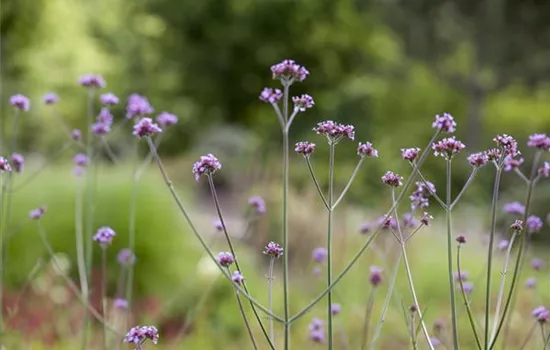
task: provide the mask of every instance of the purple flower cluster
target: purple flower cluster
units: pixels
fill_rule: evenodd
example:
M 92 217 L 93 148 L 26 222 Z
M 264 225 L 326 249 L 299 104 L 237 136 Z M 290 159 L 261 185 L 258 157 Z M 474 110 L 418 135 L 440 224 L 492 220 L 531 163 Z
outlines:
M 111 132 L 111 126 L 113 122 L 113 116 L 109 110 L 110 109 L 103 107 L 105 108 L 102 108 L 99 114 L 96 118 L 96 123 L 92 126 L 92 130 L 94 134 L 99 135 L 105 135 Z
M 514 202 L 506 203 L 503 207 L 504 212 L 515 215 L 524 215 L 525 213 L 525 207 L 520 203 L 516 201 Z
M 454 277 L 455 281 L 463 281 L 463 282 L 468 280 L 469 276 L 469 272 L 465 271 L 455 272 Z
M 126 119 L 132 119 L 141 116 L 148 115 L 154 112 L 154 110 L 151 105 L 147 98 L 141 95 L 137 94 L 133 94 L 129 96 L 126 108 Z
M 314 318 L 311 322 L 308 327 L 309 331 L 309 339 L 316 343 L 324 343 L 325 341 L 324 325 L 322 320 L 317 318 Z
M 456 130 L 456 125 L 457 125 L 453 118 L 451 114 L 445 112 L 442 116 L 438 115 L 435 116 L 435 119 L 431 126 L 434 128 L 440 130 L 443 132 L 452 133 Z
M 23 171 L 24 165 L 24 158 L 21 154 L 17 153 L 13 153 L 11 157 L 11 161 L 13 168 L 13 169 L 16 173 L 20 173 Z
M 43 97 L 43 99 L 44 103 L 48 105 L 52 105 L 58 102 L 59 100 L 59 99 L 58 95 L 52 92 L 48 93 L 46 93 Z
M 475 167 L 479 167 L 483 166 L 487 164 L 489 160 L 489 158 L 485 152 L 478 152 L 480 153 L 475 153 L 470 155 L 467 159 L 470 164 Z
M 264 214 L 266 211 L 266 206 L 265 202 L 262 197 L 258 196 L 254 196 L 249 198 L 248 203 L 255 209 L 257 214 Z
M 121 250 L 120 250 L 118 254 L 117 255 L 117 260 L 120 265 L 124 267 L 127 267 L 132 265 L 135 264 L 136 258 L 135 254 L 130 249 L 126 248 Z
M 103 106 L 110 106 L 117 105 L 119 102 L 119 98 L 115 95 L 113 93 L 109 92 L 109 93 L 102 94 L 100 97 L 100 101 Z
M 243 275 L 238 271 L 235 271 L 231 277 L 233 282 L 240 285 L 245 279 Z
M 303 112 L 307 109 L 312 108 L 315 104 L 313 99 L 310 95 L 304 94 L 300 96 L 291 97 L 294 104 L 294 109 L 298 111 Z
M 443 157 L 447 159 L 451 159 L 455 154 L 463 150 L 466 146 L 462 142 L 458 140 L 453 136 L 449 138 L 444 138 L 444 139 L 433 144 L 432 147 L 435 156 L 439 156 Z
M 533 258 L 530 263 L 531 266 L 534 270 L 538 271 L 542 270 L 544 266 L 544 262 L 542 259 L 538 258 Z
M 25 96 L 21 94 L 18 94 L 11 96 L 10 101 L 11 106 L 20 111 L 29 111 L 30 107 L 30 99 Z
M 94 236 L 93 235 L 93 240 L 97 242 L 104 247 L 111 244 L 113 239 L 116 234 L 114 230 L 112 228 L 108 227 L 101 227 L 101 229 L 100 227 Z
M 507 156 L 504 161 L 504 171 L 507 172 L 508 172 L 516 168 L 517 168 L 523 164 L 524 160 L 523 158 L 513 158 L 509 156 Z
M 84 167 L 88 165 L 89 164 L 89 160 L 87 156 L 85 154 L 79 153 L 74 158 L 74 162 L 76 166 L 80 167 Z
M 420 220 L 421 223 L 425 226 L 430 226 L 430 222 L 435 218 L 426 212 L 424 212 Z
M 106 86 L 106 82 L 102 76 L 98 74 L 86 74 L 88 75 L 84 75 L 79 78 L 78 82 L 81 86 L 91 88 L 102 88 Z
M 538 170 L 538 174 L 543 177 L 545 178 L 549 178 L 550 176 L 550 163 L 548 162 L 544 162 L 542 168 L 541 166 Z
M 201 156 L 199 161 L 195 162 L 193 166 L 192 171 L 195 177 L 195 180 L 198 181 L 202 175 L 210 175 L 214 174 L 217 170 L 221 169 L 222 165 L 214 155 L 210 154 L 205 156 Z
M 217 261 L 220 265 L 224 267 L 228 267 L 233 264 L 235 260 L 233 256 L 230 252 L 220 252 L 217 257 Z
M 264 102 L 268 103 L 273 104 L 277 103 L 283 97 L 283 93 L 280 89 L 276 89 L 265 87 L 260 94 L 259 99 Z
M 429 207 L 429 198 L 431 195 L 431 193 L 436 193 L 435 185 L 427 180 L 426 183 L 422 182 L 415 182 L 416 188 L 415 190 L 409 198 L 411 202 L 411 206 L 413 210 Z
M 326 248 L 322 247 L 317 247 L 319 248 L 315 248 L 312 252 L 312 257 L 315 262 L 319 263 L 323 263 L 326 259 L 328 254 Z
M 371 264 L 370 269 L 370 273 L 369 280 L 373 287 L 377 287 L 382 281 L 382 277 L 383 269 L 377 266 Z
M 162 130 L 151 118 L 144 117 L 146 118 L 142 118 L 134 125 L 133 130 L 133 135 L 138 137 L 151 136 L 159 133 L 163 131 Z
M 164 127 L 176 124 L 178 121 L 178 119 L 176 115 L 166 112 L 162 112 L 156 117 L 156 121 L 160 126 Z
M 463 282 L 462 285 L 463 290 L 465 294 L 469 294 L 473 291 L 474 287 L 473 283 L 471 282 Z M 459 285 L 460 287 L 460 284 Z
M 123 342 L 136 344 L 139 346 L 149 339 L 154 344 L 158 344 L 159 336 L 157 328 L 153 326 L 136 326 L 131 329 L 126 335 Z
M 313 129 L 317 134 L 326 136 L 330 143 L 334 144 L 338 142 L 343 138 L 347 138 L 350 140 L 354 140 L 355 134 L 354 127 L 351 125 L 346 125 L 342 124 L 329 120 L 318 123 Z
M 535 233 L 541 230 L 543 225 L 543 223 L 542 219 L 537 216 L 533 215 L 532 215 L 527 218 L 525 225 L 526 223 L 526 228 L 528 233 Z
M 401 149 L 401 155 L 403 159 L 408 161 L 411 162 L 415 161 L 418 157 L 421 149 L 419 148 L 403 148 L 405 149 Z
M 47 209 L 43 206 L 40 207 L 35 209 L 34 209 L 29 212 L 29 217 L 33 220 L 39 220 L 45 214 L 46 210 Z
M 332 305 L 331 303 L 331 313 L 334 317 L 334 315 L 338 315 L 341 311 L 341 305 L 337 303 L 333 303 Z
M 299 153 L 297 154 L 301 154 L 305 157 L 309 157 L 308 156 L 315 151 L 316 145 L 313 143 L 307 141 L 304 141 L 296 143 L 295 148 L 295 152 Z
M 547 308 L 543 306 L 535 307 L 532 311 L 532 316 L 537 319 L 538 323 L 547 323 L 550 319 L 550 312 Z
M 531 289 L 535 288 L 537 283 L 536 278 L 534 277 L 530 277 L 526 279 L 525 283 L 525 287 Z
M 514 223 L 511 224 L 510 227 L 512 230 L 517 232 L 518 233 L 522 231 L 523 229 L 523 221 L 521 220 L 515 220 Z
M 367 157 L 378 157 L 378 151 L 374 148 L 372 143 L 370 142 L 363 143 L 359 142 L 357 150 L 357 154 L 362 158 Z
M 414 217 L 413 213 L 404 213 L 402 217 L 403 225 L 408 228 L 415 228 L 418 224 L 418 222 Z
M 398 187 L 402 185 L 402 183 L 403 177 L 390 171 L 387 171 L 381 178 L 382 182 L 392 187 Z
M 277 243 L 273 242 L 269 242 L 265 247 L 263 253 L 263 254 L 271 256 L 273 258 L 278 258 L 283 255 L 284 251 L 282 247 Z
M 546 151 L 550 150 L 550 137 L 545 134 L 533 134 L 532 136 L 531 134 L 527 143 L 528 147 L 536 148 L 542 150 L 546 150 Z
M 378 221 L 376 222 L 377 226 L 381 226 L 381 229 L 387 230 L 389 229 L 394 230 L 394 231 L 398 229 L 398 223 L 396 219 L 392 216 L 388 216 L 382 216 L 376 220 Z
M 309 71 L 304 67 L 298 64 L 294 60 L 286 59 L 281 62 L 272 66 L 271 65 L 271 70 L 273 79 L 278 79 L 285 83 L 296 81 L 302 82 L 309 75 Z
M 463 235 L 459 235 L 458 237 L 457 235 L 456 241 L 460 244 L 465 244 L 466 242 L 466 237 Z
M 127 310 L 129 306 L 128 300 L 121 298 L 116 298 L 113 303 L 113 307 L 116 309 L 125 310 Z
M 82 132 L 78 129 L 73 129 L 71 133 L 71 138 L 75 141 L 80 141 L 82 137 Z
M 496 143 L 498 147 L 502 150 L 505 156 L 509 157 L 514 158 L 521 154 L 519 150 L 518 149 L 518 145 L 516 141 L 513 137 L 506 134 L 502 134 L 504 135 L 498 135 L 492 140 L 496 142 Z

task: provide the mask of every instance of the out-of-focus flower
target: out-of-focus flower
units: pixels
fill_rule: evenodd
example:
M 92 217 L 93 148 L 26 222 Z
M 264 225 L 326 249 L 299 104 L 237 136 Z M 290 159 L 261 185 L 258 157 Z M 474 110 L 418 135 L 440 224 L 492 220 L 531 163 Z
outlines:
M 151 118 L 142 118 L 134 125 L 133 130 L 134 128 L 133 135 L 138 137 L 151 136 L 159 133 L 163 131 L 162 130 L 156 123 L 155 124 Z
M 178 121 L 178 119 L 176 115 L 166 112 L 162 112 L 156 117 L 156 121 L 160 126 L 164 127 L 176 124 Z
M 372 143 L 368 142 L 364 143 L 359 142 L 357 150 L 357 154 L 361 157 L 378 157 L 378 151 L 374 148 Z
M 52 105 L 58 102 L 59 100 L 59 99 L 58 95 L 52 92 L 51 92 L 44 95 L 43 98 L 44 103 L 48 105 Z
M 18 94 L 11 96 L 10 101 L 11 106 L 20 111 L 29 111 L 30 107 L 30 99 L 25 96 L 21 94 Z
M 109 93 L 102 94 L 100 97 L 101 104 L 105 106 L 110 105 L 117 105 L 119 102 L 119 98 L 115 95 L 113 93 L 109 92 Z
M 327 256 L 327 250 L 323 247 L 318 247 L 313 250 L 312 253 L 313 260 L 318 263 L 323 263 L 325 260 Z
M 255 209 L 257 214 L 264 214 L 266 211 L 266 206 L 265 202 L 262 197 L 258 196 L 254 196 L 249 198 L 248 203 Z
M 21 173 L 23 171 L 24 165 L 24 158 L 21 154 L 17 153 L 13 153 L 11 157 L 11 162 L 13 166 L 13 170 L 17 173 Z
M 263 254 L 268 255 L 274 258 L 278 258 L 283 255 L 284 251 L 283 249 L 278 243 L 274 242 L 269 242 L 265 247 L 263 253 Z
M 81 76 L 78 81 L 79 84 L 84 87 L 93 88 L 102 88 L 106 86 L 106 83 L 104 79 L 101 75 L 97 74 L 88 74 Z

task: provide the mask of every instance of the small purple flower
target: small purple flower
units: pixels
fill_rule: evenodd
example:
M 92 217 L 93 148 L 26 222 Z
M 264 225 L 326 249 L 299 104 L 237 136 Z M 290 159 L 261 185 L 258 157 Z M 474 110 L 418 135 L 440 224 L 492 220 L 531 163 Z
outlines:
M 533 258 L 530 263 L 531 266 L 534 270 L 538 271 L 542 270 L 544 266 L 544 262 L 542 259 L 538 258 Z
M 38 208 L 37 208 L 30 211 L 29 213 L 29 217 L 33 220 L 39 220 L 45 214 L 46 210 L 47 209 L 43 206 Z
M 473 283 L 469 282 L 463 282 L 462 284 L 464 292 L 467 294 L 469 294 L 473 291 L 474 287 Z M 460 284 L 459 285 L 460 287 Z
M 431 337 L 430 340 L 433 346 L 436 347 L 440 346 L 441 345 L 441 341 L 436 337 Z
M 479 167 L 483 166 L 487 164 L 489 160 L 489 158 L 485 152 L 478 152 L 480 153 L 475 153 L 470 155 L 468 158 L 469 163 L 473 166 L 475 167 Z
M 218 160 L 214 155 L 208 153 L 208 155 L 200 157 L 200 160 L 194 163 L 192 171 L 195 177 L 195 181 L 199 181 L 201 175 L 212 175 L 222 167 L 221 163 Z
M 272 66 L 271 67 L 272 75 L 273 79 L 277 79 L 282 81 L 283 83 L 287 83 L 291 81 L 297 81 L 301 82 L 309 75 L 309 71 L 304 67 L 298 64 L 294 60 L 286 59 L 281 62 Z
M 13 153 L 11 157 L 11 162 L 13 166 L 13 170 L 17 173 L 21 173 L 23 171 L 24 165 L 24 158 L 21 154 L 17 153 Z
M 19 110 L 20 111 L 29 111 L 30 107 L 30 99 L 25 96 L 21 94 L 17 94 L 12 96 L 11 95 L 10 102 L 11 106 Z
M 545 134 L 540 133 L 538 134 L 534 134 L 529 136 L 529 139 L 527 143 L 528 147 L 536 148 L 547 151 L 550 150 L 550 137 L 549 137 Z
M 325 341 L 325 335 L 323 331 L 319 330 L 312 330 L 314 331 L 310 331 L 309 336 L 312 341 L 316 343 L 324 343 Z
M 544 162 L 542 168 L 541 166 L 538 170 L 538 174 L 543 177 L 545 178 L 549 178 L 550 176 L 550 163 L 548 162 Z
M 241 284 L 245 279 L 243 275 L 238 271 L 235 271 L 232 276 L 232 281 L 237 284 Z
M 491 149 L 490 149 L 485 152 L 487 156 L 489 161 L 496 161 L 500 160 L 502 153 L 499 148 L 493 148 Z
M 269 242 L 265 247 L 263 253 L 263 254 L 268 255 L 274 258 L 278 258 L 283 255 L 284 251 L 282 247 L 277 243 L 273 242 Z
M 372 143 L 368 142 L 364 143 L 359 142 L 358 146 L 357 153 L 360 157 L 378 157 L 378 151 L 374 148 Z
M 505 240 L 501 240 L 497 245 L 497 249 L 501 251 L 502 251 L 506 250 L 509 246 L 510 242 L 509 241 L 504 239 Z
M 0 156 L 0 174 L 3 172 L 11 172 L 12 170 L 12 168 L 10 164 L 6 158 Z
M 434 218 L 434 217 L 426 212 L 424 212 L 420 220 L 421 223 L 425 226 L 430 226 L 431 220 L 435 219 Z
M 122 298 L 116 298 L 113 303 L 113 306 L 115 309 L 126 310 L 128 309 L 129 304 L 127 300 Z
M 359 231 L 360 233 L 365 234 L 369 233 L 371 230 L 371 225 L 368 223 L 364 223 L 360 225 Z
M 276 89 L 265 87 L 260 94 L 259 99 L 264 102 L 268 103 L 273 104 L 277 103 L 283 96 L 283 94 L 281 90 L 280 89 Z
M 89 160 L 87 156 L 85 154 L 79 153 L 74 158 L 74 162 L 76 166 L 83 167 L 87 166 L 89 164 Z
M 304 94 L 300 96 L 291 97 L 294 104 L 294 109 L 301 112 L 307 111 L 305 110 L 311 108 L 315 105 L 313 98 L 310 95 Z
M 101 229 L 100 227 L 94 236 L 93 235 L 93 240 L 105 247 L 106 246 L 111 244 L 113 239 L 116 234 L 114 230 L 112 228 L 108 227 L 101 227 Z
M 214 221 L 214 227 L 219 231 L 223 231 L 223 226 L 221 220 L 218 219 Z
M 58 95 L 52 92 L 51 92 L 49 93 L 48 93 L 43 96 L 43 100 L 45 104 L 50 105 L 57 103 L 59 100 L 59 99 Z
M 330 143 L 335 144 L 339 142 L 343 138 L 347 138 L 353 141 L 355 136 L 354 126 L 350 125 L 346 125 L 342 124 L 329 120 L 318 123 L 316 127 L 313 128 L 313 131 L 320 135 L 325 135 Z
M 176 124 L 178 121 L 178 119 L 176 115 L 166 112 L 162 112 L 156 117 L 156 121 L 160 126 L 164 127 Z
M 533 233 L 537 232 L 541 230 L 543 225 L 543 221 L 538 216 L 532 215 L 527 218 L 526 223 L 527 232 L 529 233 Z
M 327 255 L 327 250 L 323 247 L 318 247 L 313 250 L 312 253 L 313 260 L 318 263 L 323 263 L 325 260 L 328 254 Z
M 99 114 L 96 118 L 97 122 L 110 125 L 113 123 L 113 116 L 109 110 L 110 109 L 103 107 L 105 108 L 102 108 Z
M 82 136 L 82 132 L 78 129 L 73 129 L 71 133 L 71 136 L 74 141 L 80 141 Z
M 518 145 L 516 141 L 513 137 L 506 134 L 502 134 L 504 135 L 497 135 L 493 140 L 497 145 L 503 152 L 507 157 L 514 158 L 521 154 L 518 149 Z
M 341 311 L 341 305 L 337 303 L 333 303 L 331 306 L 331 314 L 334 315 L 338 315 Z
M 464 149 L 466 146 L 462 142 L 458 140 L 454 137 L 446 138 L 438 142 L 433 144 L 432 147 L 435 156 L 440 156 L 444 158 L 449 159 L 453 157 L 457 153 Z
M 466 237 L 463 235 L 459 235 L 458 237 L 457 235 L 456 241 L 460 244 L 465 244 L 466 242 Z
M 305 141 L 300 142 L 296 143 L 295 148 L 295 152 L 304 156 L 307 157 L 315 151 L 316 145 L 313 143 Z
M 403 159 L 408 161 L 411 162 L 415 161 L 418 157 L 420 152 L 420 148 L 403 148 L 405 149 L 401 149 L 401 155 Z
M 138 137 L 151 136 L 159 133 L 163 131 L 162 130 L 156 123 L 155 124 L 151 118 L 142 118 L 134 125 L 133 130 L 134 128 L 133 135 Z
M 550 319 L 550 312 L 547 308 L 543 306 L 539 306 L 539 307 L 534 308 L 531 313 L 534 318 L 536 318 L 539 323 L 547 323 Z
M 388 229 L 397 230 L 398 226 L 397 220 L 392 216 L 381 216 L 381 217 L 377 219 L 377 226 L 381 226 L 381 228 L 386 230 Z
M 117 105 L 119 102 L 119 98 L 115 95 L 113 93 L 109 92 L 109 93 L 102 94 L 100 97 L 101 104 L 105 106 L 112 105 Z
M 148 339 L 154 344 L 158 344 L 159 336 L 157 328 L 153 326 L 136 326 L 131 329 L 126 335 L 123 342 L 129 343 L 133 343 L 138 345 L 138 349 L 141 349 L 141 345 Z
M 130 249 L 126 248 L 125 249 L 121 249 L 117 255 L 117 260 L 120 265 L 124 267 L 127 267 L 132 265 L 135 264 L 136 258 L 135 254 Z
M 404 214 L 403 214 L 402 218 L 404 226 L 410 228 L 415 228 L 417 225 L 418 227 L 418 222 L 414 217 L 413 213 L 406 213 Z
M 442 116 L 438 115 L 435 116 L 435 120 L 432 124 L 432 128 L 438 129 L 442 131 L 442 132 L 453 133 L 455 130 L 457 125 L 452 116 L 452 115 L 448 113 L 444 113 Z
M 110 124 L 98 122 L 92 125 L 92 132 L 96 135 L 100 136 L 109 134 L 111 130 L 111 128 Z
M 402 183 L 403 177 L 390 171 L 387 171 L 381 178 L 383 183 L 384 183 L 392 187 L 398 187 L 402 185 Z
M 525 287 L 531 289 L 536 287 L 536 284 L 537 282 L 535 277 L 530 277 L 526 279 L 525 283 Z
M 416 189 L 409 198 L 411 202 L 411 206 L 412 210 L 420 209 L 429 207 L 429 196 L 431 196 L 431 193 L 436 193 L 435 186 L 430 182 L 426 181 L 426 183 L 422 182 L 416 182 Z
M 265 202 L 262 197 L 258 196 L 254 196 L 249 198 L 248 203 L 254 208 L 255 208 L 257 214 L 264 214 L 266 211 L 266 206 Z
M 154 112 L 154 110 L 151 105 L 147 98 L 138 94 L 133 94 L 129 96 L 126 108 L 126 119 L 132 119 L 136 117 L 141 116 L 148 115 Z
M 466 271 L 462 271 L 458 272 L 459 271 L 455 272 L 454 277 L 455 281 L 467 281 L 469 277 L 469 273 Z
M 224 267 L 228 267 L 232 264 L 233 264 L 235 260 L 233 256 L 230 252 L 220 252 L 217 257 L 217 260 L 220 265 Z
M 508 214 L 519 215 L 524 215 L 525 213 L 525 206 L 520 203 L 516 201 L 515 202 L 511 202 L 504 205 L 503 208 L 504 212 Z
M 318 318 L 313 318 L 311 322 L 308 327 L 309 331 L 318 331 L 323 329 L 324 325 L 324 321 Z
M 375 287 L 379 285 L 382 281 L 382 275 L 383 269 L 377 266 L 371 264 L 370 269 L 370 275 L 369 280 L 371 284 Z
M 79 84 L 84 87 L 98 88 L 102 88 L 106 86 L 106 83 L 104 79 L 101 75 L 95 74 L 88 74 L 80 77 L 78 81 Z
M 508 155 L 505 159 L 504 164 L 504 171 L 507 172 L 508 172 L 516 168 L 517 168 L 523 164 L 524 160 L 523 158 L 512 158 L 509 156 Z

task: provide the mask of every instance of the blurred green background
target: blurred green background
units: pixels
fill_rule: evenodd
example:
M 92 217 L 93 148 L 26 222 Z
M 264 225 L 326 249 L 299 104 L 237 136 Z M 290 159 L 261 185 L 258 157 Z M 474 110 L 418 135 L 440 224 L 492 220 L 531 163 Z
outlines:
M 159 148 L 172 176 L 204 231 L 210 232 L 214 213 L 204 182 L 195 185 L 191 172 L 191 163 L 204 153 L 215 153 L 225 167 L 216 177 L 226 212 L 240 227 L 248 195 L 260 194 L 266 198 L 270 215 L 255 223 L 253 236 L 239 244 L 244 257 L 260 267 L 250 278 L 254 286 L 263 291 L 265 267 L 258 252 L 268 239 L 279 239 L 279 187 L 280 137 L 273 109 L 257 100 L 263 86 L 277 87 L 268 67 L 288 57 L 309 68 L 310 77 L 292 88 L 293 95 L 307 93 L 315 97 L 315 107 L 295 119 L 290 142 L 308 139 L 319 145 L 314 162 L 320 181 L 326 184 L 328 152 L 321 139 L 310 130 L 320 120 L 331 119 L 355 125 L 357 141 L 373 141 L 381 159 L 367 161 L 348 195 L 342 215 L 342 237 L 338 237 L 343 261 L 363 238 L 355 234 L 360 223 L 383 213 L 391 200 L 378 182 L 388 168 L 405 175 L 410 169 L 399 157 L 401 147 L 424 147 L 432 134 L 430 127 L 434 114 L 450 112 L 458 123 L 457 136 L 466 143 L 469 154 L 491 146 L 494 134 L 509 133 L 519 140 L 525 159 L 525 169 L 529 169 L 533 152 L 524 146 L 529 134 L 536 132 L 550 133 L 550 2 L 543 0 L 520 1 L 486 0 L 370 0 L 3 0 L 0 9 L 2 100 L 0 122 L 4 135 L 9 139 L 12 120 L 8 96 L 20 92 L 32 98 L 31 111 L 22 117 L 16 148 L 28 158 L 27 177 L 46 159 L 49 168 L 14 197 L 14 220 L 22 222 L 30 209 L 47 203 L 49 212 L 43 221 L 55 249 L 73 256 L 74 196 L 75 184 L 68 164 L 75 152 L 67 151 L 54 161 L 47 159 L 67 142 L 51 108 L 42 105 L 41 95 L 54 90 L 61 98 L 56 110 L 70 127 L 86 129 L 86 91 L 75 83 L 80 75 L 91 72 L 102 74 L 108 82 L 107 89 L 121 98 L 121 104 L 113 109 L 116 120 L 123 120 L 126 97 L 135 91 L 148 97 L 157 113 L 166 110 L 179 116 L 181 123 L 171 128 Z M 207 287 L 195 282 L 200 274 L 201 250 L 177 212 L 155 168 L 144 177 L 138 203 L 138 226 L 136 291 L 140 297 L 170 298 L 180 281 L 193 280 L 178 293 L 167 317 L 183 318 Z M 317 200 L 301 157 L 293 156 L 291 174 L 293 201 L 292 265 L 308 279 L 311 248 L 323 244 L 324 226 L 317 221 L 323 206 L 310 204 Z M 99 173 L 97 225 L 112 224 L 123 242 L 127 233 L 131 164 L 113 165 L 105 156 Z M 248 346 L 229 288 L 222 284 L 209 300 L 213 305 L 197 317 L 202 324 L 215 323 L 214 331 L 227 335 L 235 349 Z M 486 232 L 493 171 L 484 168 L 467 196 L 456 229 L 481 236 Z M 6 286 L 19 289 L 38 258 L 44 253 L 32 224 L 20 231 L 10 244 L 8 256 L 19 264 L 6 266 Z M 417 260 L 423 297 L 439 305 L 429 318 L 446 317 L 446 286 L 430 287 L 439 277 L 420 253 Z M 356 163 L 355 143 L 338 145 L 336 185 L 343 188 Z M 340 290 L 350 309 L 362 307 L 366 295 L 350 288 L 358 280 L 368 289 L 362 268 Z M 130 154 L 133 142 L 128 124 L 109 137 L 109 143 L 121 159 Z M 502 202 L 523 199 L 523 190 L 514 174 L 504 174 Z M 427 160 L 424 174 L 440 188 L 444 187 L 444 162 L 434 158 Z M 202 327 L 192 327 L 190 342 L 200 349 L 221 346 Z M 532 212 L 544 218 L 550 210 L 550 187 L 542 183 Z M 459 191 L 470 169 L 463 156 L 454 163 L 453 192 Z M 433 241 L 414 246 L 431 252 L 438 249 Z M 546 223 L 544 233 L 533 238 L 539 242 L 550 241 Z M 388 324 L 400 324 L 400 310 L 396 309 Z M 305 324 L 296 327 L 297 340 L 304 340 Z M 295 298 L 300 306 L 311 296 L 308 291 Z M 400 348 L 387 334 L 388 349 Z M 346 322 L 350 325 L 360 322 L 350 315 Z M 548 295 L 548 283 L 542 283 L 542 294 Z M 472 257 L 472 267 L 483 265 Z M 407 295 L 406 284 L 401 284 L 402 295 Z

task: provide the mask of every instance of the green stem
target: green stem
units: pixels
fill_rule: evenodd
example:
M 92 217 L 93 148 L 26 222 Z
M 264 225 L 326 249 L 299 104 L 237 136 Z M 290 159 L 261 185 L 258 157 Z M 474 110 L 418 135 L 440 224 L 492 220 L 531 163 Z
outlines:
M 533 334 L 534 333 L 537 326 L 538 322 L 535 322 L 531 328 L 530 329 L 525 339 L 520 348 L 520 350 L 526 349 L 525 348 L 529 342 Z
M 284 350 L 290 350 L 290 302 L 289 279 L 289 267 L 288 234 L 288 203 L 289 181 L 289 131 L 286 126 L 288 121 L 289 113 L 288 115 L 289 83 L 283 83 L 283 118 L 284 126 L 282 130 L 283 142 L 283 158 L 282 175 L 283 179 L 282 218 L 282 243 L 284 252 L 283 259 L 283 292 L 284 314 Z
M 334 203 L 332 206 L 333 211 L 336 208 L 350 188 L 364 160 L 364 157 L 361 157 L 354 170 L 349 180 L 344 189 L 338 198 Z
M 275 258 L 271 257 L 269 266 L 268 275 L 268 308 L 271 312 L 272 310 L 272 299 L 273 275 L 273 271 Z M 269 321 L 270 337 L 272 344 L 275 344 L 274 325 L 273 319 L 270 315 L 269 317 Z
M 475 167 L 472 171 L 467 181 L 460 192 L 450 206 L 451 211 L 452 210 L 460 200 L 470 186 L 472 184 L 479 169 L 478 167 Z
M 104 317 L 107 317 L 107 285 L 108 281 L 107 274 L 107 247 L 102 247 L 102 261 L 101 265 L 102 271 L 101 294 L 101 298 L 102 310 Z M 106 324 L 104 324 L 103 331 L 103 349 L 108 350 L 108 338 Z
M 327 209 L 327 210 L 331 210 L 330 209 L 329 205 L 328 205 L 322 190 L 319 183 L 312 166 L 309 156 L 305 156 L 304 158 L 305 158 L 308 168 L 313 180 L 316 187 L 318 193 L 324 205 Z
M 363 331 L 361 339 L 362 339 L 361 348 L 361 350 L 365 350 L 366 348 L 367 343 L 371 317 L 374 304 L 374 298 L 376 289 L 377 288 L 373 286 L 370 291 L 367 303 L 364 322 L 363 327 Z M 374 344 L 375 340 L 373 340 Z
M 139 179 L 137 175 L 138 163 L 138 147 L 139 145 L 138 140 L 135 140 L 132 149 L 132 155 L 134 164 L 132 174 L 132 185 L 130 199 L 129 217 L 128 248 L 135 255 L 135 244 L 137 203 L 139 187 L 138 185 Z M 128 267 L 127 276 L 125 286 L 125 298 L 128 303 L 127 314 L 128 318 L 131 314 L 132 306 L 134 273 L 135 269 L 134 264 L 130 264 Z
M 479 350 L 482 350 L 481 342 L 478 335 L 477 330 L 476 324 L 471 310 L 470 303 L 467 297 L 465 292 L 462 278 L 458 278 L 459 282 L 463 299 L 466 309 L 469 320 L 476 343 Z M 457 250 L 457 266 L 458 276 L 462 276 L 460 260 L 461 247 L 459 243 Z
M 453 271 L 453 263 L 452 246 L 453 242 L 452 231 L 452 210 L 450 209 L 451 203 L 451 174 L 452 168 L 451 166 L 452 160 L 447 158 L 446 165 L 446 207 L 447 205 L 446 213 L 447 235 L 447 247 L 448 269 L 448 273 L 450 293 L 451 311 L 452 323 L 453 345 L 454 350 L 458 350 L 459 346 L 456 305 L 455 290 Z
M 332 241 L 333 219 L 333 196 L 334 174 L 335 145 L 332 142 L 329 147 L 329 167 L 328 200 L 327 204 L 330 209 L 328 211 L 327 245 L 327 288 L 331 286 L 332 280 Z M 329 290 L 327 297 L 328 336 L 328 349 L 332 350 L 333 346 L 333 318 L 331 309 L 332 303 L 332 290 Z

